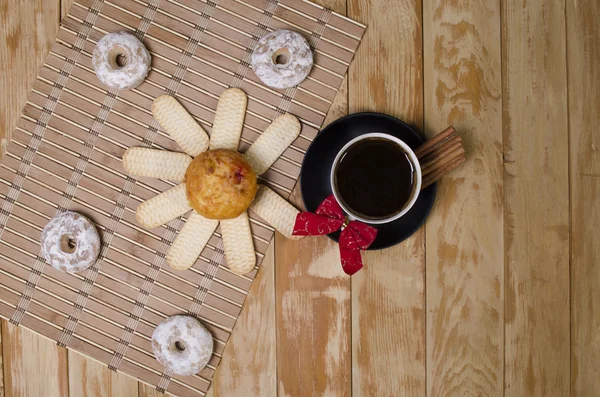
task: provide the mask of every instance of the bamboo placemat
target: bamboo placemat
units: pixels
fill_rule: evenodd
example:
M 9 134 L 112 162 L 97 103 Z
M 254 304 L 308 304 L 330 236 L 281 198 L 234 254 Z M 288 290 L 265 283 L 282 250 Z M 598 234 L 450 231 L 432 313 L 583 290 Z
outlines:
M 177 219 L 160 228 L 146 231 L 134 219 L 138 204 L 173 186 L 170 182 L 128 176 L 123 170 L 120 159 L 127 147 L 142 146 L 171 150 L 179 150 L 153 119 L 150 110 L 153 99 L 164 92 L 175 96 L 209 133 L 219 94 L 228 87 L 240 87 L 250 96 L 240 149 L 244 151 L 279 113 L 289 112 L 301 118 L 302 134 L 265 175 L 266 183 L 288 196 L 297 180 L 305 151 L 319 130 L 366 27 L 305 0 L 78 0 L 62 22 L 59 34 L 31 92 L 0 170 L 0 315 L 103 363 L 151 385 L 177 395 L 188 396 L 206 393 L 254 276 L 273 235 L 273 229 L 252 213 L 252 228 L 258 261 L 255 270 L 243 278 L 232 273 L 226 268 L 218 229 L 192 269 L 184 272 L 171 270 L 165 263 L 165 253 L 186 219 Z M 215 352 L 208 366 L 197 376 L 183 378 L 164 371 L 154 358 L 149 340 L 155 326 L 168 316 L 187 312 L 200 318 L 215 337 Z M 58 273 L 41 258 L 39 240 L 42 229 L 52 216 L 67 209 L 81 212 L 96 222 L 104 244 L 98 261 L 91 269 L 78 274 Z M 315 53 L 315 66 L 309 78 L 296 88 L 278 91 L 263 86 L 248 66 L 255 41 L 268 32 L 281 27 L 299 31 L 308 39 Z M 152 70 L 145 82 L 133 91 L 108 90 L 96 79 L 91 66 L 91 54 L 97 41 L 106 33 L 122 30 L 134 32 L 153 54 Z

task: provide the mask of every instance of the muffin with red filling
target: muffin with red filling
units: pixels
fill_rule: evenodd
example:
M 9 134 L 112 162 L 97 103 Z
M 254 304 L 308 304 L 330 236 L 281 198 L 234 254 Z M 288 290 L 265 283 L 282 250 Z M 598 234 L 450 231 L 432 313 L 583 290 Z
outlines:
M 185 178 L 187 195 L 190 204 L 198 213 L 206 218 L 219 220 L 236 218 L 248 209 L 254 198 L 257 190 L 257 177 L 251 166 L 239 152 L 227 149 L 215 149 L 200 154 L 191 162 L 187 169 Z

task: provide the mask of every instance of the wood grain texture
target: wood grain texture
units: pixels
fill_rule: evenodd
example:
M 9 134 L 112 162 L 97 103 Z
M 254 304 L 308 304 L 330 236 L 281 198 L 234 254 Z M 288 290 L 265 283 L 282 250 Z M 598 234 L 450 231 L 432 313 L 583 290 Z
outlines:
M 55 342 L 37 335 L 30 331 L 13 325 L 4 320 L 2 324 L 3 346 L 3 359 L 6 397 L 28 397 L 32 396 L 61 397 L 69 396 L 69 388 L 67 362 L 67 350 L 57 346 Z
M 600 208 L 597 201 L 600 196 L 600 137 L 598 133 L 600 121 L 600 27 L 597 23 L 600 19 L 600 2 L 593 0 L 586 0 L 575 2 L 567 1 L 567 53 L 570 153 L 571 255 L 571 397 L 600 396 L 600 340 L 599 336 L 600 324 L 600 246 L 598 242 L 598 232 L 600 228 Z
M 422 229 L 400 245 L 383 251 L 364 253 L 363 258 L 366 267 L 352 277 L 352 396 L 425 396 L 425 301 L 424 297 L 425 233 Z M 400 1 L 384 1 L 350 0 L 348 10 L 349 16 L 369 26 L 349 73 L 349 112 L 374 111 L 386 113 L 397 117 L 416 127 L 421 132 L 423 119 L 422 26 L 421 2 L 408 0 Z
M 348 396 L 351 388 L 350 327 L 350 300 L 349 279 L 343 272 L 339 263 L 339 254 L 337 246 L 332 242 L 324 239 L 306 238 L 300 241 L 288 240 L 278 234 L 276 238 L 277 256 L 276 284 L 277 288 L 277 348 L 278 388 L 279 396 Z
M 15 0 L 0 2 L 0 37 L 4 38 L 0 42 L 0 93 L 0 139 L 9 139 L 26 101 L 27 95 L 35 80 L 47 52 L 54 40 L 58 27 L 60 11 L 60 0 Z
M 256 395 L 276 395 L 276 356 L 275 293 L 274 244 L 270 245 L 258 273 L 246 299 L 244 306 L 224 351 L 221 363 L 214 376 L 213 387 L 215 397 L 228 397 Z
M 3 356 L 2 332 L 2 327 L 0 322 L 0 397 L 4 397 L 5 393 L 4 373 Z
M 498 2 L 462 1 L 424 2 L 424 53 L 425 129 L 431 136 L 449 125 L 454 126 L 465 142 L 468 161 L 440 183 L 435 207 L 427 222 L 427 362 L 428 396 L 503 396 L 503 231 L 501 82 L 500 67 L 500 11 Z
M 138 382 L 134 379 L 122 373 L 116 373 L 112 371 L 105 365 L 92 360 L 74 351 L 68 351 L 69 374 L 69 395 L 81 397 L 138 397 Z
M 279 304 L 277 308 L 277 348 L 278 388 L 279 396 L 346 396 L 350 394 L 351 384 L 350 280 L 340 267 L 338 245 L 326 238 L 306 237 L 300 240 L 290 240 L 276 233 L 276 299 Z M 325 124 L 344 115 L 347 111 L 347 90 L 343 89 L 338 92 Z M 299 186 L 297 186 L 291 199 L 297 207 L 301 208 L 301 198 Z M 311 371 L 305 371 L 307 365 L 311 367 Z
M 567 92 L 565 48 L 564 2 L 552 0 L 516 1 L 504 1 L 502 10 L 503 30 L 504 183 L 505 287 L 505 394 L 510 395 L 545 396 L 564 396 L 569 394 L 569 218 Z

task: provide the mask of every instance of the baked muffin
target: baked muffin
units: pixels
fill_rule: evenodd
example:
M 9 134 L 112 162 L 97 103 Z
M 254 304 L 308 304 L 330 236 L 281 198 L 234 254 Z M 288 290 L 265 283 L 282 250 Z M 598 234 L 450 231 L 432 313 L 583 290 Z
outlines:
M 226 149 L 217 149 L 202 153 L 195 158 L 187 168 L 185 180 L 186 182 L 187 196 L 191 206 L 201 215 L 210 219 L 231 219 L 237 217 L 247 210 L 254 198 L 257 190 L 257 177 L 251 166 L 239 152 Z

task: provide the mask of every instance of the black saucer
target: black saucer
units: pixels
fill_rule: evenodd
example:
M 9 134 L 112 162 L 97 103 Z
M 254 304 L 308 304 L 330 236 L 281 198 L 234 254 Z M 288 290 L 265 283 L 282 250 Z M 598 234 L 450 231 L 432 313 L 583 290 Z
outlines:
M 330 173 L 333 162 L 339 150 L 348 142 L 356 137 L 367 133 L 378 132 L 387 133 L 401 139 L 413 149 L 423 143 L 423 138 L 405 123 L 393 117 L 378 113 L 356 113 L 344 117 L 332 123 L 320 132 L 307 150 L 303 163 L 300 177 L 302 197 L 306 208 L 309 212 L 314 212 L 322 201 L 332 194 L 330 183 Z M 421 192 L 418 199 L 408 213 L 396 220 L 386 224 L 374 225 L 379 231 L 376 239 L 368 250 L 383 249 L 400 243 L 412 235 L 424 222 L 433 207 L 437 189 L 437 182 Z M 340 232 L 336 232 L 327 236 L 338 242 Z

